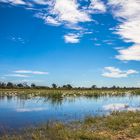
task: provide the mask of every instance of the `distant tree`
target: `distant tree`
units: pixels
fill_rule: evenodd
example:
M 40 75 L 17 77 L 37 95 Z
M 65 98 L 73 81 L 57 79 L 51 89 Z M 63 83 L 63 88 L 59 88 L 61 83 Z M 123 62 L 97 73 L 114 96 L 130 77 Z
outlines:
M 91 88 L 92 89 L 98 88 L 97 87 L 96 85 L 92 85 Z
M 52 88 L 56 89 L 57 87 L 57 85 L 53 83 L 52 86 Z
M 18 86 L 16 87 L 23 88 L 24 87 L 22 83 L 20 83 L 16 85 Z
M 32 88 L 35 88 L 36 86 L 33 82 L 31 85 Z
M 15 87 L 13 86 L 15 85 L 11 82 L 8 82 L 6 86 L 6 87 L 11 88 Z
M 120 87 L 118 86 L 115 88 L 120 89 Z
M 69 84 L 66 85 L 63 85 L 63 88 L 70 89 L 74 88 Z
M 108 89 L 108 87 L 101 87 L 101 89 Z
M 126 89 L 125 85 L 123 88 Z
M 7 85 L 3 82 L 0 82 L 0 88 L 5 88 L 6 86 Z
M 23 83 L 23 87 L 25 87 L 25 88 L 30 86 L 25 82 Z
M 115 85 L 110 88 L 115 89 L 117 88 L 117 87 Z
M 68 84 L 67 83 L 67 88 L 70 89 L 74 88 L 71 86 L 73 85 Z

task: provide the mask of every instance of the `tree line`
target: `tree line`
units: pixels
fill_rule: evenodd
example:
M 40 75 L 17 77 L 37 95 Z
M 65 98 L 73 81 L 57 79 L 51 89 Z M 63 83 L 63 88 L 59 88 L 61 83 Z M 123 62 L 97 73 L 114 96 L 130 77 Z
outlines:
M 46 89 L 44 88 L 49 89 L 54 88 L 52 89 L 63 88 L 72 89 L 73 88 L 72 85 L 68 84 L 64 85 L 60 87 L 61 86 L 56 86 L 58 85 L 53 83 L 51 86 L 39 86 L 34 83 L 30 84 L 30 85 L 25 82 L 24 83 L 20 83 L 16 84 L 11 82 L 4 83 L 6 82 L 0 82 L 0 88 L 42 88 Z
M 11 82 L 4 83 L 6 82 L 0 82 L 0 88 L 4 89 L 8 88 L 12 89 L 10 88 L 25 88 L 29 89 L 27 88 L 38 89 L 90 89 L 88 90 L 93 89 L 139 89 L 139 87 L 123 87 L 115 86 L 115 85 L 111 87 L 100 87 L 100 88 L 95 85 L 93 85 L 90 87 L 74 87 L 70 84 L 66 84 L 62 86 L 58 86 L 58 85 L 54 83 L 50 86 L 41 86 L 37 85 L 34 83 L 30 84 L 30 85 L 25 82 L 24 83 L 20 83 L 16 84 Z

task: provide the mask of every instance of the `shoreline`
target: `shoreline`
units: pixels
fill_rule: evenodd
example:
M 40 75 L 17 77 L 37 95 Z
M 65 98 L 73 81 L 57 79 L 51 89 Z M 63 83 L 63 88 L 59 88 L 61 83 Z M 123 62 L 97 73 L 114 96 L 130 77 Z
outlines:
M 25 129 L 19 133 L 15 133 L 11 135 L 5 134 L 6 135 L 0 137 L 1 140 L 23 140 L 27 139 L 34 140 L 81 140 L 116 140 L 120 139 L 125 140 L 137 140 L 139 139 L 136 139 L 140 137 L 140 112 L 132 112 L 128 111 L 130 112 L 113 112 L 111 115 L 99 117 L 90 117 L 90 116 L 81 121 L 76 121 L 69 123 L 56 122 L 52 122 L 36 127 L 29 128 Z

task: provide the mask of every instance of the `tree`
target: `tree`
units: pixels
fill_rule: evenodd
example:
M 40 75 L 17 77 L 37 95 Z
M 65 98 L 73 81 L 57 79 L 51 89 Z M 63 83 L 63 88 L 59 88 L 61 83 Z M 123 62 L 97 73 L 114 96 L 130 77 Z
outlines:
M 96 89 L 98 87 L 96 85 L 92 85 L 91 88 L 92 89 Z
M 15 85 L 11 82 L 8 82 L 6 86 L 9 88 L 13 88 L 14 86 Z
M 35 88 L 36 86 L 33 82 L 31 85 L 32 88 Z
M 115 89 L 117 88 L 117 87 L 115 85 L 110 88 Z
M 69 84 L 66 85 L 63 85 L 63 88 L 70 89 L 74 88 Z
M 21 85 L 24 85 L 22 86 L 26 88 L 29 87 L 27 83 L 25 82 Z M 35 84 L 34 83 L 34 85 L 35 85 Z
M 7 85 L 3 82 L 0 82 L 0 88 L 5 88 L 6 86 Z
M 101 87 L 101 89 L 108 89 L 108 87 L 103 87 L 105 86 Z
M 70 89 L 74 88 L 71 86 L 73 85 L 68 84 L 67 83 L 67 88 Z
M 53 83 L 52 86 L 52 88 L 56 89 L 57 87 L 57 85 Z
M 18 83 L 20 84 L 17 84 L 17 87 L 21 88 L 24 87 L 22 83 Z

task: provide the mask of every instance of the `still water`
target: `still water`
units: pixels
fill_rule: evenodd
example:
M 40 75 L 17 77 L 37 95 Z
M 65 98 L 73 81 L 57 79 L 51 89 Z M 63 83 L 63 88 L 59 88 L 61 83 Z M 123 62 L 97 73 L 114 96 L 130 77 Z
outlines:
M 69 97 L 62 99 L 56 100 L 58 99 L 51 99 L 40 97 L 36 97 L 28 99 L 21 98 L 14 96 L 16 97 L 0 97 L 0 130 L 2 130 L 2 128 L 13 128 L 13 129 L 25 127 L 31 125 L 35 125 L 49 121 L 58 121 L 56 120 L 63 121 L 70 121 L 78 119 L 82 119 L 86 116 L 93 115 L 91 116 L 105 115 L 114 110 L 112 109 L 119 110 L 132 110 L 134 111 L 135 109 L 139 110 L 140 108 L 140 96 L 133 96 L 128 95 L 124 96 L 115 96 L 111 97 L 107 96 L 103 96 L 98 98 L 76 97 Z

